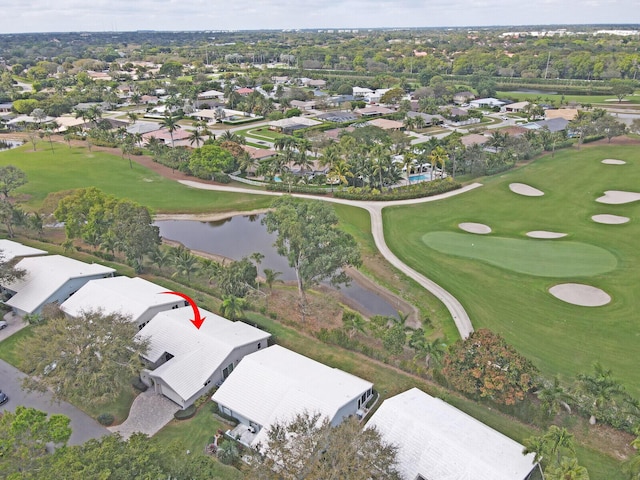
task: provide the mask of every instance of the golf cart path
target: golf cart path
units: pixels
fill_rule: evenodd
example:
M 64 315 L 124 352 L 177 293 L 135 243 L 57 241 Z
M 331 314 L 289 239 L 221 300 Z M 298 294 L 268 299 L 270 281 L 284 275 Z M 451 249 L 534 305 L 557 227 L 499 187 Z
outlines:
M 293 197 L 325 201 L 363 208 L 369 212 L 371 219 L 371 228 L 376 246 L 386 260 L 435 296 L 445 305 L 453 319 L 461 337 L 466 339 L 473 331 L 473 327 L 466 311 L 460 302 L 449 292 L 432 280 L 419 273 L 408 266 L 392 253 L 385 241 L 383 228 L 382 209 L 388 206 L 396 206 L 416 204 L 431 202 L 461 194 L 482 186 L 479 182 L 462 187 L 462 188 L 434 196 L 385 202 L 359 201 L 291 193 Z M 279 192 L 269 192 L 245 188 L 208 184 L 190 180 L 177 180 L 182 184 L 192 188 L 239 193 L 278 196 L 283 194 Z

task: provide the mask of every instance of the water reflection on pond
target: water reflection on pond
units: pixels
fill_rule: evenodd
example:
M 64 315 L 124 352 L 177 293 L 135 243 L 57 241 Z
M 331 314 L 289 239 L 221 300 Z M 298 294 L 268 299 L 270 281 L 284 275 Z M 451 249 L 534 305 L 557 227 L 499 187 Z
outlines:
M 269 234 L 266 229 L 261 223 L 262 215 L 252 215 L 250 216 L 237 216 L 218 221 L 165 220 L 154 222 L 160 229 L 160 235 L 167 239 L 180 242 L 188 248 L 231 258 L 237 260 L 257 252 L 263 254 L 264 258 L 258 268 L 259 274 L 263 275 L 264 269 L 268 268 L 277 271 L 282 272 L 281 279 L 287 281 L 295 281 L 295 274 L 284 257 L 280 256 L 273 245 L 276 239 L 276 234 Z M 376 293 L 368 290 L 354 281 L 349 287 L 341 287 L 340 292 L 351 300 L 360 304 L 370 313 L 384 315 L 396 315 L 397 307 L 393 305 Z

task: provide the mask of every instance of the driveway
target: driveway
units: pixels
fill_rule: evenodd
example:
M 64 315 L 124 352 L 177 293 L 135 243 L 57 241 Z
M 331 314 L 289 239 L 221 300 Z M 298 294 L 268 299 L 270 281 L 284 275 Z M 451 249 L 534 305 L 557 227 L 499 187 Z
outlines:
M 21 317 L 17 315 L 12 312 L 5 313 L 3 320 L 7 321 L 8 326 L 0 331 L 0 341 L 1 341 L 7 338 L 28 325 Z
M 140 432 L 152 436 L 173 419 L 176 412 L 181 408 L 177 405 L 167 398 L 149 389 L 136 397 L 131 407 L 128 418 L 122 424 L 107 428 L 112 432 L 117 432 L 121 434 L 123 438 L 128 439 L 133 433 Z
M 21 405 L 38 409 L 51 414 L 64 414 L 70 418 L 72 433 L 68 445 L 80 445 L 91 439 L 98 438 L 111 433 L 92 418 L 75 407 L 65 402 L 54 402 L 51 393 L 29 392 L 23 391 L 21 384 L 26 375 L 22 372 L 4 361 L 0 359 L 0 387 L 9 397 L 9 401 L 0 407 L 0 411 L 8 410 L 13 412 L 17 406 Z

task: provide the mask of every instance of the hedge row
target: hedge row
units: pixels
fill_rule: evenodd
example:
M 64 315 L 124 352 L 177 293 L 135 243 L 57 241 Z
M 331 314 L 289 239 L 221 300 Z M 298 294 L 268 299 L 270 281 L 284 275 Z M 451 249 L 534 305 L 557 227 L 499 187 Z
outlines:
M 325 189 L 304 185 L 290 185 L 283 182 L 273 183 L 267 184 L 266 189 L 270 191 L 282 192 L 291 193 L 298 193 L 318 195 L 324 195 L 328 193 Z
M 426 197 L 444 193 L 461 188 L 461 184 L 449 178 L 427 182 L 423 182 L 406 186 L 400 187 L 383 192 L 377 190 L 368 188 L 350 187 L 344 190 L 334 192 L 335 198 L 340 198 L 354 200 L 377 201 L 383 201 L 400 200 Z

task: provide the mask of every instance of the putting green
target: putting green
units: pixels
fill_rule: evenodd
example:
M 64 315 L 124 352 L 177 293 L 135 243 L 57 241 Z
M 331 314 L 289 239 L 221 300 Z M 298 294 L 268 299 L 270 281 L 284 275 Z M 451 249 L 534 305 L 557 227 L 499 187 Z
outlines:
M 443 253 L 484 261 L 499 267 L 526 274 L 547 277 L 589 276 L 603 273 L 613 270 L 617 265 L 617 258 L 605 249 L 584 243 L 568 241 L 547 241 L 481 236 L 450 232 L 431 232 L 422 236 L 422 241 L 429 247 Z

